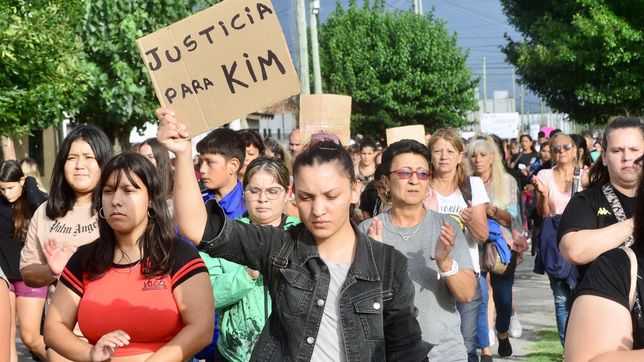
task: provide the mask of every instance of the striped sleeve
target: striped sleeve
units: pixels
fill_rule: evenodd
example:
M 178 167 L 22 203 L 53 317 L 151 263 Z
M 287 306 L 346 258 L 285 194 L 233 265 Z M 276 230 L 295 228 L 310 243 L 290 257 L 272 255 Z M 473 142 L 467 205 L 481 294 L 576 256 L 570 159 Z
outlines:
M 80 297 L 82 297 L 84 293 L 83 273 L 82 264 L 82 257 L 83 253 L 75 252 L 69 260 L 63 271 L 59 281 L 61 282 L 75 293 Z
M 174 254 L 174 261 L 170 276 L 173 289 L 191 277 L 201 272 L 208 273 L 208 270 L 204 262 L 199 255 L 197 249 L 186 241 L 176 238 L 173 240 Z

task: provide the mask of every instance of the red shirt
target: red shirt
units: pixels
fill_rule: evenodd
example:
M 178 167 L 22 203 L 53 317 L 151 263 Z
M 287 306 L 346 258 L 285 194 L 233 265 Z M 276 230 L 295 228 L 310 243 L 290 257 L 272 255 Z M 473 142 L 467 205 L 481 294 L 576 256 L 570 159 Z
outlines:
M 78 308 L 78 323 L 83 334 L 91 344 L 95 344 L 103 335 L 118 329 L 125 331 L 130 337 L 130 344 L 115 351 L 114 357 L 127 356 L 155 352 L 172 339 L 184 327 L 173 293 L 174 288 L 194 275 L 207 270 L 204 263 L 193 246 L 177 238 L 173 242 L 173 265 L 168 275 L 146 278 L 142 276 L 140 262 L 124 265 L 115 265 L 98 279 L 90 280 L 83 267 L 96 242 L 80 248 L 70 259 L 60 279 L 65 285 L 81 297 Z

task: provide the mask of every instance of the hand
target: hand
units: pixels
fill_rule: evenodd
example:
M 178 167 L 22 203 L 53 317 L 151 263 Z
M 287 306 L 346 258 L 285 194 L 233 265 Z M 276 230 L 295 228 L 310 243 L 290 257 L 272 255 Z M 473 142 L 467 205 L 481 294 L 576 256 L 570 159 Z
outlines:
M 531 182 L 534 187 L 540 194 L 545 195 L 548 193 L 548 189 L 544 183 L 539 179 L 535 176 L 534 175 L 531 179 Z
M 119 347 L 125 346 L 129 344 L 130 336 L 122 330 L 116 330 L 102 336 L 92 348 L 90 352 L 90 357 L 91 361 L 104 361 L 110 359 Z
M 436 262 L 439 267 L 439 269 L 444 262 L 449 260 L 450 254 L 454 247 L 456 239 L 456 233 L 453 227 L 448 223 L 444 222 L 441 228 L 440 234 L 435 247 L 435 256 Z
M 383 226 L 382 222 L 378 217 L 374 217 L 370 226 L 367 232 L 367 235 L 371 238 L 377 241 L 382 242 L 383 242 L 382 231 L 383 230 Z
M 252 269 L 247 267 L 247 270 L 246 270 L 249 277 L 253 280 L 257 279 L 259 277 L 260 273 L 259 271 Z
M 155 114 L 159 121 L 157 133 L 157 140 L 167 149 L 176 155 L 192 151 L 192 147 L 189 133 L 186 130 L 185 125 L 177 120 L 173 111 L 167 108 L 160 108 L 155 111 Z
M 472 221 L 473 211 L 473 207 L 471 201 L 467 201 L 467 207 L 461 210 L 459 214 L 459 218 L 460 218 L 464 225 L 470 225 L 468 224 Z
M 45 243 L 45 247 L 43 253 L 52 272 L 56 277 L 62 274 L 63 270 L 69 259 L 71 255 L 70 249 L 66 247 L 66 243 L 64 242 L 59 245 L 58 244 L 55 239 L 50 239 Z

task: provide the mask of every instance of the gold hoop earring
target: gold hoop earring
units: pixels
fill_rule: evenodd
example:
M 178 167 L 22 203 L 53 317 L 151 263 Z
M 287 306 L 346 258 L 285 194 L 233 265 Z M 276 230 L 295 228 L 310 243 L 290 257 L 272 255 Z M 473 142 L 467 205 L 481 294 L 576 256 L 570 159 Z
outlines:
M 98 213 L 100 218 L 105 219 L 104 211 L 102 207 L 100 208 Z
M 155 218 L 153 211 L 151 214 L 151 209 L 149 208 L 147 212 L 147 215 L 149 219 L 155 219 Z

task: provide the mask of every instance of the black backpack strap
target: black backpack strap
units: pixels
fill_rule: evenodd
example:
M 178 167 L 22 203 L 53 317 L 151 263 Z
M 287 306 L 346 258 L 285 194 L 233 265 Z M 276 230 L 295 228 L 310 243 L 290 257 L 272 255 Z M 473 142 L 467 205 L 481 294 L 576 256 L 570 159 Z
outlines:
M 393 297 L 393 287 L 392 287 L 394 275 L 394 264 L 393 260 L 394 248 L 388 245 L 383 245 L 383 268 L 381 281 L 381 285 L 383 302 L 389 302 Z
M 472 200 L 472 188 L 471 181 L 469 176 L 466 176 L 466 178 L 463 186 L 460 190 L 464 200 L 467 202 L 471 202 Z
M 296 241 L 291 237 L 287 237 L 284 241 L 279 250 L 277 254 L 272 257 L 272 264 L 273 266 L 271 275 L 270 286 L 270 290 L 273 294 L 277 292 L 277 282 L 279 279 L 279 270 L 287 268 L 289 263 L 289 258 L 295 246 Z

